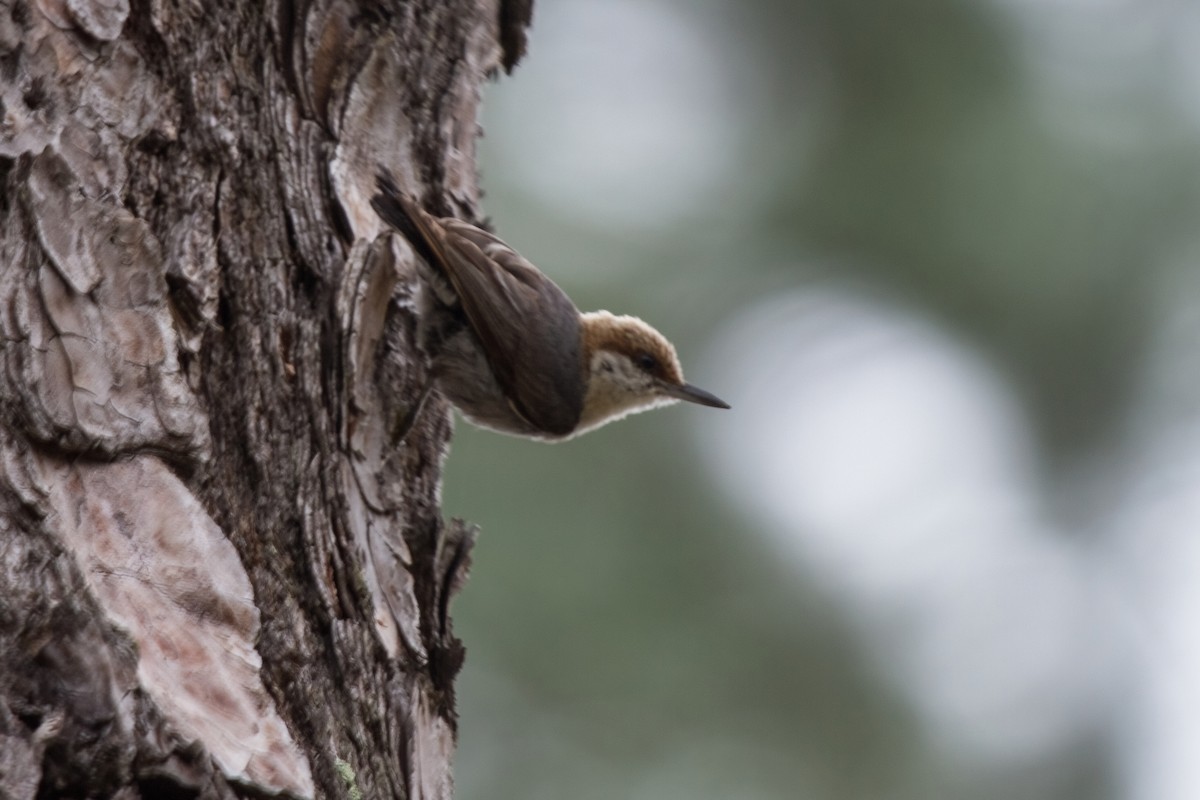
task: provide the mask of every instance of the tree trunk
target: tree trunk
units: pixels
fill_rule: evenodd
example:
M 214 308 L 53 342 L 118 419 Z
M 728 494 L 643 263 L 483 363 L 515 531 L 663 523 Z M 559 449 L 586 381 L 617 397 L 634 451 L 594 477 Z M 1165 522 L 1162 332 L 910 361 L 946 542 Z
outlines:
M 437 213 L 476 218 L 478 194 L 474 161 L 480 82 L 521 56 L 531 0 L 265 0 L 203 3 L 184 0 L 0 0 L 0 509 L 0 797 L 254 797 L 281 792 L 302 797 L 449 798 L 455 731 L 453 680 L 463 658 L 446 616 L 448 599 L 465 572 L 473 530 L 440 519 L 438 490 L 451 425 L 446 404 L 434 394 L 406 436 L 397 428 L 425 384 L 425 362 L 414 344 L 412 255 L 384 231 L 368 203 L 380 167 Z

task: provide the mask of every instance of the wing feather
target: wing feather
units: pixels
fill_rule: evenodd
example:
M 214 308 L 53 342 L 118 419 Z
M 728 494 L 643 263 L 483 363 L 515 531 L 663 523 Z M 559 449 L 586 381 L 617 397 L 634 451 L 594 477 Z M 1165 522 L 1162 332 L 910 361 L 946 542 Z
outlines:
M 379 182 L 381 191 L 371 202 L 383 219 L 406 236 L 429 266 L 445 276 L 453 287 L 497 381 L 515 412 L 541 431 L 564 436 L 576 428 L 582 413 L 584 393 L 578 311 L 563 291 L 499 238 L 462 220 L 434 218 L 401 193 L 384 175 Z
M 500 385 L 516 411 L 539 429 L 558 435 L 566 435 L 576 427 L 582 412 L 584 390 L 578 311 L 565 293 L 532 265 L 495 236 L 455 220 L 446 220 L 447 272 Z

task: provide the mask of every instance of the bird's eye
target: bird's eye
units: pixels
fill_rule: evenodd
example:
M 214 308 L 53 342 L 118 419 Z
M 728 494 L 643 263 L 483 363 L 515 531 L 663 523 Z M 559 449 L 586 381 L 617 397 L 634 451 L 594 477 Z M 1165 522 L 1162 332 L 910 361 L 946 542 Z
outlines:
M 659 361 L 654 356 L 648 353 L 640 353 L 635 358 L 635 362 L 639 369 L 648 372 L 652 372 L 657 369 Z

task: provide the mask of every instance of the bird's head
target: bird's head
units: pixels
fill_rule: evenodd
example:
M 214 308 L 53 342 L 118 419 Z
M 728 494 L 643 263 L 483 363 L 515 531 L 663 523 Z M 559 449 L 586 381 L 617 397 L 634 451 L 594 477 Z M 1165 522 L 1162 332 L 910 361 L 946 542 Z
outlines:
M 713 395 L 686 382 L 673 346 L 662 334 L 636 317 L 614 315 L 606 311 L 582 313 L 583 350 L 587 381 L 583 412 L 576 433 L 581 433 L 630 414 L 683 400 L 712 407 L 728 409 L 729 405 Z

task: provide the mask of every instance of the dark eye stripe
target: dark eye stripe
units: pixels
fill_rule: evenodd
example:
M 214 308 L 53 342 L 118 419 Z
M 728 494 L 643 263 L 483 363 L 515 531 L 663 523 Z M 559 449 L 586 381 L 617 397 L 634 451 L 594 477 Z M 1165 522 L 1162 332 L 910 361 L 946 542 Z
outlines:
M 640 353 L 635 358 L 635 364 L 641 369 L 648 372 L 655 371 L 659 366 L 658 361 L 655 357 L 647 353 Z

